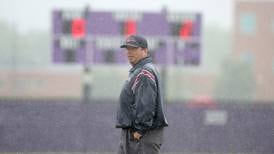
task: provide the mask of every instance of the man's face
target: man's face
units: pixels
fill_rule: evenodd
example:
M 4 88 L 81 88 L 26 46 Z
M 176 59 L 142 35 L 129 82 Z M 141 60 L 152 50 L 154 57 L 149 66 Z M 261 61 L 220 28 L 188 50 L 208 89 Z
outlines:
M 138 63 L 138 61 L 146 57 L 147 55 L 147 49 L 146 49 L 139 47 L 134 47 L 128 46 L 126 47 L 127 55 L 128 59 L 131 65 L 136 65 L 134 64 Z

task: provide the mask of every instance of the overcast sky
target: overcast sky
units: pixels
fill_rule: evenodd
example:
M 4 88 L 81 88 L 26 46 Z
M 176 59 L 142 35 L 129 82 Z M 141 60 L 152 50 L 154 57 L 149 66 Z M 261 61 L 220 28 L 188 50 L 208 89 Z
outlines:
M 26 32 L 32 30 L 49 30 L 51 26 L 51 11 L 55 8 L 64 8 L 79 9 L 84 8 L 85 4 L 89 4 L 92 9 L 97 10 L 126 10 L 149 11 L 160 11 L 164 5 L 167 7 L 169 11 L 184 12 L 200 12 L 203 14 L 204 20 L 205 25 L 211 25 L 216 24 L 229 28 L 232 26 L 234 0 L 135 0 L 137 1 L 129 0 L 42 0 L 0 0 L 0 21 L 5 21 L 17 26 L 17 29 L 22 32 Z

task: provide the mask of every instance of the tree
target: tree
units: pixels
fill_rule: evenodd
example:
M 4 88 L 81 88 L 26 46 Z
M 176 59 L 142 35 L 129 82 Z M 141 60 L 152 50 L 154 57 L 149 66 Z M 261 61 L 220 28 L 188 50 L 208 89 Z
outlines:
M 50 36 L 49 32 L 45 31 L 33 31 L 27 32 L 23 34 L 18 31 L 16 25 L 10 24 L 0 20 L 0 45 L 1 43 L 0 50 L 0 68 L 7 68 L 30 67 L 38 67 L 48 65 L 50 61 L 51 56 L 50 45 Z
M 227 59 L 222 67 L 222 72 L 218 79 L 217 80 L 216 87 L 214 93 L 216 99 L 223 100 L 231 100 L 248 102 L 252 100 L 253 100 L 255 91 L 255 79 L 254 74 L 251 63 L 234 59 Z

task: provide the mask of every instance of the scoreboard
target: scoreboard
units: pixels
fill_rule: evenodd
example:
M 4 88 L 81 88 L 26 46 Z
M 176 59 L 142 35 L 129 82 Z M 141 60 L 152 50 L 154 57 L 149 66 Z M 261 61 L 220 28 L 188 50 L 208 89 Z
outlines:
M 137 34 L 142 35 L 148 39 L 148 48 L 156 64 L 187 65 L 197 66 L 200 64 L 201 56 L 201 30 L 202 16 L 198 13 L 183 13 L 162 11 L 162 12 L 136 12 L 132 11 L 124 12 L 91 11 L 87 9 L 85 10 L 54 10 L 52 13 L 52 31 L 53 35 L 52 44 L 52 55 L 54 63 L 70 63 L 93 64 L 120 64 L 127 63 L 126 57 L 122 49 L 119 48 L 120 45 L 128 35 Z

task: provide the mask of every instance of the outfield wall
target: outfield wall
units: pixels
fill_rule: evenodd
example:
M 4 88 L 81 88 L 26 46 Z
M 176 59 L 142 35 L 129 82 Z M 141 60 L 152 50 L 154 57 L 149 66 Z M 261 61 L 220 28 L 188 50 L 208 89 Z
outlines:
M 119 141 L 119 130 L 114 128 L 115 122 L 115 118 L 116 102 L 93 102 L 86 104 L 80 102 L 68 101 L 21 101 L 1 100 L 0 105 L 0 152 L 84 152 L 88 151 L 97 152 L 111 152 L 116 151 Z M 170 126 L 166 129 L 165 140 L 163 147 L 163 152 L 194 153 L 204 152 L 213 153 L 250 153 L 267 154 L 274 153 L 274 137 L 273 133 L 274 127 L 274 107 L 269 104 L 253 105 L 236 105 L 231 102 L 216 106 L 204 107 L 206 106 L 188 106 L 184 103 L 171 103 L 167 104 L 167 115 Z

